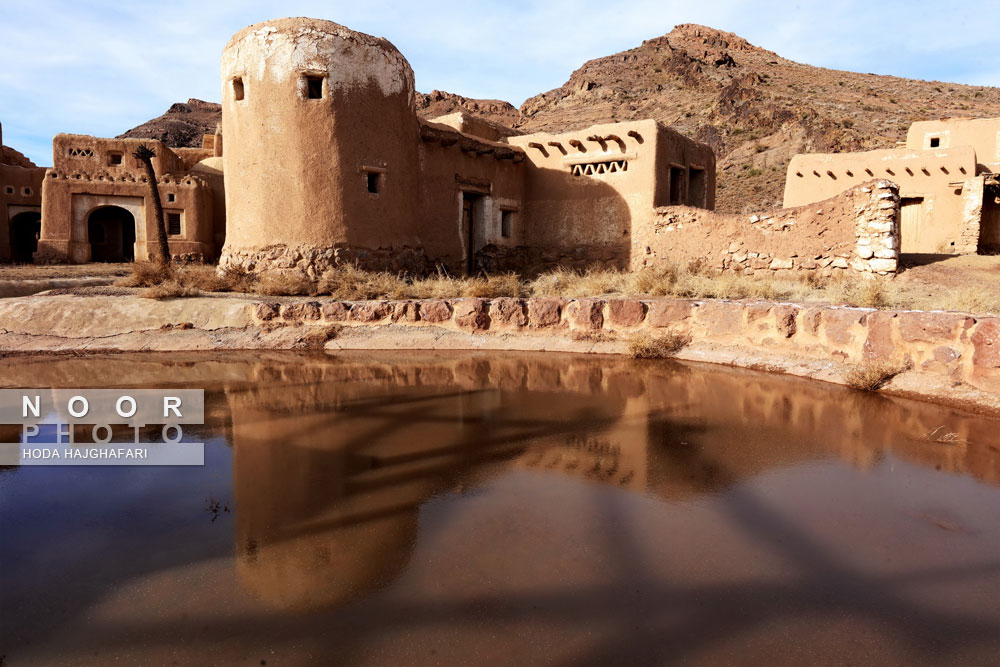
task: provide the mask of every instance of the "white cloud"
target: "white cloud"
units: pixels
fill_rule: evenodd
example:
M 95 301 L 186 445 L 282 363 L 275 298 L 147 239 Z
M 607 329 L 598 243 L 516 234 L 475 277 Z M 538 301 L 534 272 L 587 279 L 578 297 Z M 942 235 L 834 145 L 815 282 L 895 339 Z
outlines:
M 390 40 L 411 60 L 419 90 L 443 89 L 469 96 L 506 99 L 518 105 L 527 97 L 561 85 L 584 61 L 627 49 L 689 21 L 734 32 L 785 57 L 815 65 L 912 77 L 998 85 L 1000 77 L 988 55 L 998 51 L 1000 36 L 992 22 L 956 3 L 952 12 L 948 2 L 885 0 L 877 4 L 856 0 L 834 3 L 743 2 L 732 0 L 693 3 L 688 0 L 638 0 L 625 4 L 594 0 L 511 1 L 437 5 L 399 2 L 372 3 L 290 0 L 279 5 L 279 13 L 329 19 Z M 218 58 L 229 36 L 247 24 L 275 17 L 275 4 L 261 0 L 237 1 L 174 0 L 169 3 L 124 3 L 108 1 L 38 0 L 5 7 L 0 32 L 0 115 L 6 141 L 42 164 L 50 162 L 51 135 L 63 131 L 112 136 L 162 113 L 173 102 L 193 97 L 219 99 Z

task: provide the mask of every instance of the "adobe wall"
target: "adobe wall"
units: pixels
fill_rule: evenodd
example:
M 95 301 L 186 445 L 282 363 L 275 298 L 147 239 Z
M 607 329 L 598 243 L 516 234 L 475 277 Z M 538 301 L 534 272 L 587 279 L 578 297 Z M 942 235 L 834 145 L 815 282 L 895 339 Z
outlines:
M 10 220 L 21 213 L 41 211 L 42 191 L 45 169 L 36 167 L 28 167 L 0 164 L 0 262 L 11 261 L 10 232 Z
M 525 157 L 523 151 L 505 144 L 474 137 L 433 121 L 421 121 L 418 157 L 420 167 L 419 196 L 416 213 L 419 217 L 419 239 L 426 255 L 434 265 L 442 265 L 455 275 L 465 272 L 471 240 L 462 218 L 462 193 L 482 196 L 473 218 L 471 245 L 475 255 L 474 271 L 489 266 L 483 249 L 498 247 L 513 248 L 522 243 L 526 230 L 523 219 L 523 202 L 525 194 Z M 504 209 L 512 213 L 510 237 L 502 236 L 501 221 Z
M 131 154 L 142 143 L 157 152 L 153 162 L 164 212 L 181 214 L 181 234 L 167 237 L 171 255 L 182 260 L 199 261 L 215 257 L 212 189 L 204 179 L 183 171 L 183 161 L 159 141 L 138 139 L 105 139 L 86 136 L 60 134 L 53 141 L 54 167 L 46 171 L 42 189 L 42 230 L 35 261 L 39 263 L 86 262 L 92 260 L 87 219 L 93 211 L 104 206 L 117 206 L 130 212 L 136 222 L 135 257 L 146 260 L 155 246 L 156 227 L 144 167 Z M 121 156 L 120 165 L 111 156 Z
M 670 163 L 685 167 L 694 166 L 705 169 L 708 194 L 703 198 L 705 206 L 714 206 L 714 156 L 708 147 L 697 143 L 652 120 L 599 125 L 555 135 L 544 133 L 510 137 L 508 142 L 523 149 L 528 157 L 523 245 L 512 258 L 498 252 L 494 262 L 496 268 L 520 268 L 526 262 L 536 265 L 599 266 L 625 268 L 630 264 L 631 238 L 652 220 L 654 205 L 669 191 Z
M 903 231 L 902 252 L 933 253 L 975 253 L 977 248 L 979 219 L 977 211 L 982 204 L 982 177 L 976 177 L 976 153 L 971 147 L 963 147 L 930 150 L 892 149 L 856 153 L 795 155 L 787 170 L 784 198 L 784 207 L 800 206 L 826 199 L 873 178 L 882 178 L 898 183 L 901 198 L 921 198 L 921 220 L 913 238 Z
M 252 270 L 293 269 L 315 276 L 339 261 L 356 262 L 369 269 L 422 270 L 428 264 L 421 247 L 418 216 L 413 215 L 414 202 L 418 201 L 418 126 L 413 104 L 413 73 L 407 61 L 392 44 L 327 21 L 308 19 L 279 19 L 248 26 L 232 38 L 222 52 L 222 109 L 226 143 L 222 158 L 226 177 L 227 239 L 219 264 Z M 318 99 L 310 98 L 309 76 L 319 78 Z M 380 182 L 377 194 L 368 191 L 369 172 Z
M 1000 173 L 1000 118 L 971 119 L 963 118 L 954 118 L 929 121 L 921 121 L 913 123 L 907 132 L 906 147 L 912 150 L 929 150 L 937 148 L 972 147 L 976 154 L 980 171 L 984 168 L 994 173 Z M 937 139 L 937 146 L 932 146 L 933 139 Z
M 827 276 L 840 270 L 872 274 L 887 274 L 897 271 L 899 249 L 899 198 L 895 184 L 881 179 L 860 186 L 819 203 L 757 215 L 724 214 L 688 207 L 664 207 L 656 209 L 653 225 L 634 238 L 632 270 L 667 262 L 683 266 L 692 261 L 702 263 L 708 268 L 747 274 L 781 274 L 796 271 L 815 271 Z

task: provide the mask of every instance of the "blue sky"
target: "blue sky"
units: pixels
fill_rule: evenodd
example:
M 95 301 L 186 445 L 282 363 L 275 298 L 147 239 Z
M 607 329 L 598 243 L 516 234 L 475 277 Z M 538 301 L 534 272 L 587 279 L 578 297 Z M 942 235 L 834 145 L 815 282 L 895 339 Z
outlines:
M 194 97 L 214 101 L 219 99 L 218 59 L 222 48 L 232 33 L 251 23 L 281 16 L 308 16 L 327 19 L 391 40 L 411 62 L 419 91 L 442 89 L 468 96 L 505 99 L 517 105 L 532 95 L 560 86 L 582 62 L 636 46 L 644 39 L 662 35 L 681 23 L 698 23 L 736 33 L 787 58 L 823 67 L 982 85 L 1000 85 L 1000 34 L 995 16 L 986 14 L 992 5 L 923 0 L 788 2 L 717 0 L 630 0 L 576 0 L 433 3 L 288 0 L 282 2 L 202 0 L 145 1 L 97 0 L 0 0 L 0 116 L 5 144 L 18 148 L 41 166 L 51 164 L 51 138 L 57 131 L 113 136 L 164 112 L 171 103 Z

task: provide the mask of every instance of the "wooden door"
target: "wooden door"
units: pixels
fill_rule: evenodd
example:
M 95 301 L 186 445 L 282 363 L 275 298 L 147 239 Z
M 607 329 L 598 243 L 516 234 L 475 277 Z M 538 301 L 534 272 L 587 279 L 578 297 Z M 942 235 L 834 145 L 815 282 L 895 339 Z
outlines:
M 923 198 L 902 198 L 901 203 L 900 235 L 901 239 L 900 248 L 900 253 L 913 253 L 920 252 L 920 229 L 922 217 Z

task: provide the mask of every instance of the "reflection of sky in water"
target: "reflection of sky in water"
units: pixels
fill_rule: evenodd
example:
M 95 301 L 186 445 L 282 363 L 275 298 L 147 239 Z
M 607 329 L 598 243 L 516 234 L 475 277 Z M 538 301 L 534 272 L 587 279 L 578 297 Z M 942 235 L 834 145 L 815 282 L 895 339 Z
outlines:
M 65 599 L 65 608 L 89 603 L 94 597 L 119 581 L 164 567 L 230 554 L 232 547 L 232 513 L 221 513 L 214 523 L 206 509 L 206 499 L 213 498 L 232 504 L 232 451 L 219 436 L 205 442 L 205 466 L 164 467 L 140 466 L 81 466 L 25 467 L 0 472 L 0 609 L 8 610 L 30 605 L 41 572 L 49 585 Z

